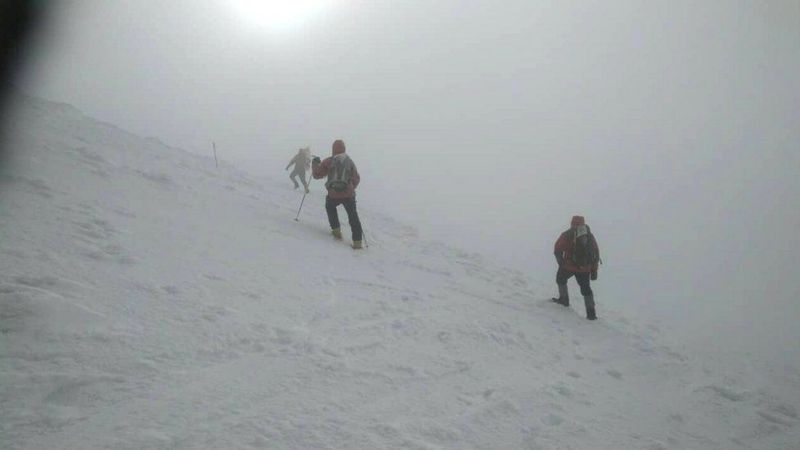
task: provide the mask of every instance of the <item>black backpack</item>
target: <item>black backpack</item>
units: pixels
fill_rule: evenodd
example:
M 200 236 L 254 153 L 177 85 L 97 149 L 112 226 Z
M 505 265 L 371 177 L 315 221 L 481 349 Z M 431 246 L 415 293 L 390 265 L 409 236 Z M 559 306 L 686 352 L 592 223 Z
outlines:
M 577 230 L 573 231 L 573 248 L 571 258 L 573 263 L 577 266 L 581 267 L 588 266 L 592 266 L 599 262 L 599 256 L 595 250 L 595 246 L 593 244 L 594 238 L 588 226 L 586 226 L 588 232 L 580 237 L 577 236 Z
M 337 192 L 342 192 L 346 191 L 349 185 L 352 173 L 353 164 L 348 155 L 344 153 L 340 153 L 332 158 L 330 167 L 328 173 L 328 177 L 325 186 Z

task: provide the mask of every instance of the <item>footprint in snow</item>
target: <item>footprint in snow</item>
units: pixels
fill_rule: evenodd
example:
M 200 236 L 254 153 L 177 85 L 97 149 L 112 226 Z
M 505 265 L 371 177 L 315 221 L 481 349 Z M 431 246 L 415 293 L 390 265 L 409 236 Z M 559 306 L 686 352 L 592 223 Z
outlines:
M 263 299 L 261 295 L 257 293 L 249 291 L 240 291 L 243 296 L 252 300 L 258 300 Z
M 123 207 L 117 207 L 112 210 L 112 211 L 120 216 L 127 218 L 136 218 L 137 216 L 136 214 L 128 210 Z
M 612 377 L 619 380 L 622 379 L 622 373 L 614 369 L 608 369 L 606 373 Z
M 145 179 L 153 183 L 162 188 L 171 188 L 174 184 L 173 180 L 168 174 L 160 172 L 150 172 L 146 171 L 136 170 L 135 172 L 140 176 Z
M 712 392 L 718 396 L 730 401 L 734 402 L 738 402 L 743 400 L 745 396 L 744 394 L 736 392 L 729 388 L 721 386 L 713 385 L 709 385 L 702 389 L 708 390 Z
M 563 418 L 555 414 L 549 414 L 543 418 L 543 422 L 547 425 L 552 426 L 556 426 L 560 425 L 564 422 Z
M 97 153 L 89 150 L 85 147 L 79 147 L 74 149 L 80 156 L 83 160 L 93 165 L 107 164 L 107 160 Z
M 23 190 L 27 191 L 40 196 L 46 199 L 50 199 L 53 198 L 53 190 L 47 183 L 40 179 L 30 178 L 23 176 L 8 175 L 0 177 L 0 181 L 8 181 L 20 185 Z
M 408 366 L 389 364 L 388 367 L 392 370 L 399 373 L 410 376 L 416 376 L 417 374 L 417 370 L 412 367 Z
M 54 384 L 49 393 L 44 396 L 44 402 L 65 406 L 76 407 L 87 407 L 95 404 L 100 399 L 103 392 L 107 392 L 110 389 L 115 389 L 126 382 L 125 378 L 117 376 L 98 376 L 74 377 L 58 376 L 53 379 Z
M 561 385 L 554 387 L 554 390 L 560 395 L 567 398 L 571 398 L 573 395 L 572 396 L 572 392 L 568 387 Z
M 179 288 L 173 285 L 165 285 L 160 288 L 165 292 L 171 295 L 178 295 L 180 292 Z
M 777 404 L 772 407 L 771 410 L 778 413 L 796 420 L 800 418 L 800 417 L 796 408 L 790 405 L 784 404 Z
M 677 413 L 673 413 L 668 416 L 669 420 L 676 423 L 680 424 L 684 424 L 685 423 L 685 419 L 684 418 L 681 414 Z
M 102 262 L 110 260 L 120 264 L 129 266 L 135 264 L 136 260 L 130 256 L 125 248 L 115 244 L 110 244 L 85 252 L 86 257 L 95 261 Z
M 221 277 L 214 274 L 203 274 L 204 277 L 210 280 L 215 281 L 227 281 L 227 280 Z
M 758 413 L 762 418 L 771 423 L 785 426 L 790 427 L 794 425 L 794 421 L 792 421 L 789 417 L 778 415 L 780 414 L 775 414 L 771 412 L 763 411 L 759 411 Z
M 224 318 L 229 315 L 229 311 L 233 311 L 228 308 L 219 306 L 208 306 L 202 316 L 205 320 L 209 322 L 217 322 L 220 318 Z
M 58 286 L 60 281 L 58 278 L 50 276 L 41 276 L 37 277 L 29 276 L 17 276 L 12 280 L 16 283 L 20 285 L 30 287 L 43 289 L 52 288 Z
M 91 204 L 82 202 L 78 204 L 78 208 L 83 211 L 89 213 L 90 213 L 94 212 L 96 208 L 92 205 Z

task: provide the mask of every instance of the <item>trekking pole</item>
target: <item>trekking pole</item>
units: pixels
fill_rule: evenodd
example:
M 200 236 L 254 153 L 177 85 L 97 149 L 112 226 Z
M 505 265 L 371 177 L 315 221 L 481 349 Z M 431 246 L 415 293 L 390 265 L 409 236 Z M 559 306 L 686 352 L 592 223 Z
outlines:
M 365 221 L 361 220 L 362 228 L 362 238 L 364 242 L 364 246 L 369 249 L 369 245 L 366 237 L 366 233 L 364 230 L 364 222 Z
M 296 218 L 294 220 L 299 222 L 299 216 L 303 206 L 304 200 L 305 199 L 307 194 L 305 192 L 302 198 L 300 206 L 298 210 Z
M 309 178 L 307 182 L 304 187 L 306 188 L 303 196 L 301 202 L 300 206 L 298 210 L 296 218 L 294 220 L 299 222 L 299 216 L 303 206 L 304 200 L 305 199 L 307 194 L 308 194 L 308 187 L 313 178 L 313 176 L 309 176 Z

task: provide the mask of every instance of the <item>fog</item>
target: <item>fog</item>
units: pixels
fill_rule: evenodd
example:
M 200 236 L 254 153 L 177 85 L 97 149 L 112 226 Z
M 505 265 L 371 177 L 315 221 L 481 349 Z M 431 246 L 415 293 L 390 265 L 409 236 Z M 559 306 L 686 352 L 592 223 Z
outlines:
M 364 179 L 358 191 L 360 207 L 385 212 L 419 229 L 420 238 L 445 241 L 512 266 L 555 292 L 553 244 L 574 213 L 584 215 L 598 238 L 604 261 L 595 290 L 600 316 L 604 308 L 618 309 L 639 322 L 661 324 L 678 341 L 706 350 L 792 361 L 799 357 L 800 282 L 797 275 L 800 217 L 800 3 L 791 0 L 766 2 L 618 1 L 335 1 L 291 24 L 269 25 L 247 16 L 230 1 L 85 1 L 62 1 L 48 16 L 19 85 L 27 93 L 75 105 L 87 114 L 188 150 L 210 155 L 213 140 L 222 158 L 260 175 L 284 177 L 283 168 L 299 146 L 311 145 L 314 154 L 328 155 L 333 139 L 343 138 Z

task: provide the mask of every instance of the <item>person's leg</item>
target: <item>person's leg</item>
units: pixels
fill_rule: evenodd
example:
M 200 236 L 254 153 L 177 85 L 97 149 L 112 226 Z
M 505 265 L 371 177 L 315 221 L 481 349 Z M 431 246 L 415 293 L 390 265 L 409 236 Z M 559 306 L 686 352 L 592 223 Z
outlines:
M 590 273 L 576 273 L 576 279 L 580 286 L 582 294 L 584 298 L 587 317 L 590 320 L 595 320 L 596 316 L 595 305 L 593 297 L 593 292 L 590 286 Z
M 337 212 L 337 207 L 339 203 L 337 200 L 334 200 L 327 196 L 325 205 L 332 233 L 337 239 L 341 239 L 340 225 Z
M 293 171 L 290 175 L 290 179 L 293 183 L 294 184 L 294 188 L 297 189 L 299 186 L 295 178 L 298 175 L 297 172 Z
M 561 304 L 565 306 L 569 306 L 569 297 L 567 283 L 568 279 L 572 277 L 573 273 L 564 269 L 560 267 L 559 268 L 556 275 L 556 282 L 558 287 L 559 293 L 559 297 L 552 300 L 555 302 Z
M 305 189 L 305 192 L 308 193 L 309 191 L 309 180 L 307 180 L 305 171 L 302 171 L 298 173 L 300 177 L 300 179 Z
M 355 198 L 350 198 L 342 201 L 342 205 L 343 204 L 348 215 L 348 218 L 352 233 L 352 238 L 353 242 L 361 242 L 363 237 L 363 232 L 359 217 L 357 211 Z
M 590 273 L 586 272 L 579 272 L 574 274 L 580 287 L 581 293 L 584 297 L 594 295 L 590 286 Z

